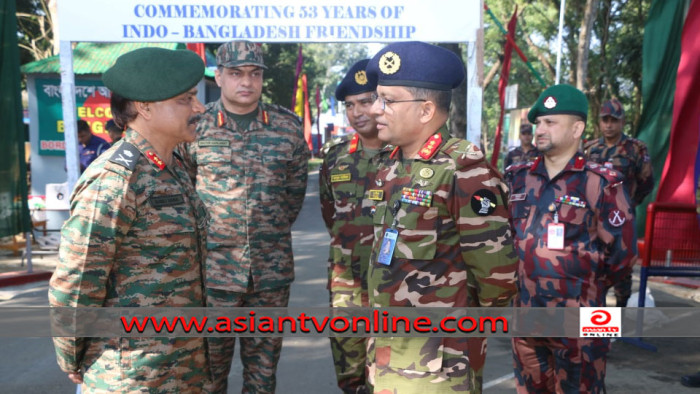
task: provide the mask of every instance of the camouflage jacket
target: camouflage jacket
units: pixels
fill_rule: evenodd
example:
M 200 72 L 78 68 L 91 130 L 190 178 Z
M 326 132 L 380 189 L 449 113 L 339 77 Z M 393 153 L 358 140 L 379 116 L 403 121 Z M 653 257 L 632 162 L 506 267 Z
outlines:
M 634 233 L 634 213 L 618 172 L 588 161 L 580 154 L 572 158 L 562 172 L 550 180 L 541 155 L 534 163 L 512 166 L 506 174 L 511 190 L 510 207 L 517 248 L 520 260 L 518 272 L 520 290 L 516 302 L 517 306 L 548 307 L 552 306 L 591 307 L 604 306 L 604 293 L 607 288 L 625 277 L 631 270 L 636 252 L 636 241 Z M 548 249 L 548 225 L 555 222 L 555 214 L 558 222 L 564 224 L 564 248 L 560 250 Z
M 206 286 L 212 288 L 235 292 L 245 292 L 250 287 L 256 291 L 289 285 L 295 279 L 291 240 L 291 227 L 302 207 L 308 175 L 308 161 L 310 154 L 298 117 L 289 111 L 274 105 L 260 104 L 258 118 L 252 121 L 247 130 L 240 130 L 234 119 L 228 118 L 220 100 L 209 104 L 197 127 L 197 140 L 181 149 L 197 191 L 207 207 L 212 218 L 209 229 Z
M 523 162 L 527 162 L 535 160 L 539 153 L 536 147 L 533 146 L 530 150 L 526 152 L 520 147 L 516 147 L 509 151 L 505 158 L 503 168 L 507 169 L 510 165 Z
M 50 281 L 49 300 L 51 307 L 205 307 L 203 292 L 204 261 L 207 213 L 180 161 L 168 167 L 158 158 L 152 145 L 130 128 L 123 139 L 94 161 L 79 179 L 71 198 L 71 215 L 61 230 L 60 261 Z M 197 391 L 203 384 L 208 372 L 204 338 L 70 338 L 56 337 L 54 341 L 59 366 L 67 373 L 82 369 L 85 387 L 97 391 Z
M 380 165 L 375 182 L 376 188 L 383 198 L 377 203 L 374 215 L 375 237 L 368 276 L 370 304 L 375 307 L 401 306 L 406 307 L 506 307 L 515 294 L 517 258 L 509 225 L 506 203 L 507 189 L 498 172 L 486 163 L 482 151 L 464 139 L 448 138 L 447 129 L 443 128 L 426 141 L 418 159 L 404 159 L 399 148 L 395 148 L 389 157 Z M 483 363 L 482 338 L 476 338 L 478 343 L 461 338 L 433 338 L 377 337 L 375 343 L 377 364 L 389 359 L 388 366 L 398 370 L 428 373 L 442 373 L 451 378 L 464 377 L 468 369 L 479 370 Z M 390 227 L 399 233 L 389 266 L 378 262 L 386 232 Z
M 654 189 L 654 179 L 652 170 L 652 166 L 645 142 L 632 138 L 622 134 L 620 139 L 613 147 L 607 147 L 603 137 L 589 142 L 584 146 L 584 153 L 589 160 L 603 165 L 608 168 L 614 169 L 621 173 L 624 179 L 624 185 L 631 199 L 635 206 L 641 203 L 646 196 Z
M 374 187 L 374 179 L 381 154 L 370 157 L 363 148 L 358 133 L 352 136 L 327 143 L 324 147 L 325 155 L 319 174 L 319 185 L 322 216 L 331 237 L 329 260 L 329 276 L 328 289 L 335 287 L 361 289 L 365 295 L 367 291 L 366 277 L 372 245 L 374 232 L 371 211 L 375 204 L 368 192 Z

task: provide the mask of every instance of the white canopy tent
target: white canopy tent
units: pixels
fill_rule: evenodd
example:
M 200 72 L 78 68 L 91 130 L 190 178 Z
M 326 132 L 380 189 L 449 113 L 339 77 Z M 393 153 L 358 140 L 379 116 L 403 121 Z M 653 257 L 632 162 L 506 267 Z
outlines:
M 75 81 L 73 71 L 71 42 L 162 42 L 219 43 L 235 40 L 275 43 L 290 42 L 313 43 L 419 41 L 467 44 L 467 123 L 466 138 L 479 146 L 482 110 L 481 57 L 483 50 L 482 18 L 483 0 L 444 0 L 440 1 L 398 0 L 369 1 L 365 0 L 277 0 L 268 2 L 257 0 L 101 0 L 60 0 L 58 4 L 60 35 L 61 87 L 69 191 L 73 189 L 79 174 L 76 127 Z

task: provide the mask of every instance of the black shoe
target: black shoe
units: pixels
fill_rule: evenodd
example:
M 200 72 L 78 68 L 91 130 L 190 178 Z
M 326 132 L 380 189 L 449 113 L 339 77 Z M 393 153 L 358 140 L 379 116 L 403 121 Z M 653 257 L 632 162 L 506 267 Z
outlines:
M 684 376 L 681 378 L 681 382 L 684 386 L 696 388 L 700 388 L 700 372 L 693 374 Z
M 629 299 L 628 297 L 627 299 L 621 300 L 620 299 L 616 300 L 616 307 L 626 307 Z

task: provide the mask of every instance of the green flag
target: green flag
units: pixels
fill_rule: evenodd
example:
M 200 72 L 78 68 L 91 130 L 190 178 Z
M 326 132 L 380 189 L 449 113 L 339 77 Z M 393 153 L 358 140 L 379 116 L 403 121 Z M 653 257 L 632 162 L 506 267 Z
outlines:
M 8 236 L 30 231 L 30 220 L 27 202 L 27 185 L 24 143 L 25 135 L 22 120 L 22 108 L 20 92 L 20 82 L 19 55 L 17 37 L 16 5 L 14 0 L 0 0 L 0 156 L 0 237 Z
M 642 83 L 643 107 L 638 138 L 646 143 L 653 166 L 655 181 L 654 191 L 637 207 L 637 232 L 639 237 L 643 236 L 646 220 L 646 208 L 649 203 L 655 200 L 661 175 L 668 152 L 677 72 L 681 50 L 681 37 L 687 5 L 690 0 L 654 0 L 649 11 L 645 29 L 643 45 L 643 76 Z

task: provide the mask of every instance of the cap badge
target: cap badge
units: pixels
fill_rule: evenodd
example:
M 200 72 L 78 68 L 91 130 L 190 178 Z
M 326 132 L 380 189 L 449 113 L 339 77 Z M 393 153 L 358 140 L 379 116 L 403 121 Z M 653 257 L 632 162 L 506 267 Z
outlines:
M 552 96 L 548 96 L 544 101 L 544 107 L 548 109 L 552 109 L 556 107 L 557 103 L 557 100 Z
M 367 79 L 366 72 L 363 70 L 359 70 L 361 71 L 356 72 L 354 76 L 355 78 L 355 82 L 359 85 L 366 85 L 368 81 Z
M 380 71 L 385 74 L 390 75 L 396 73 L 399 69 L 401 65 L 401 60 L 399 56 L 393 52 L 389 51 L 384 53 L 379 60 L 379 65 Z

